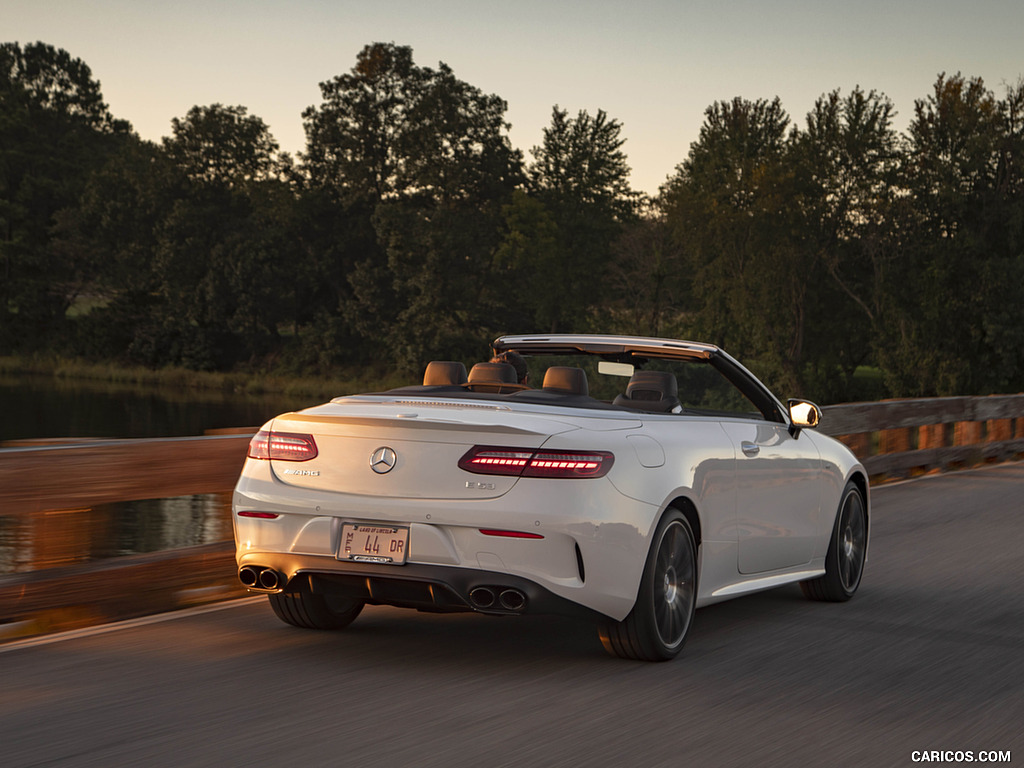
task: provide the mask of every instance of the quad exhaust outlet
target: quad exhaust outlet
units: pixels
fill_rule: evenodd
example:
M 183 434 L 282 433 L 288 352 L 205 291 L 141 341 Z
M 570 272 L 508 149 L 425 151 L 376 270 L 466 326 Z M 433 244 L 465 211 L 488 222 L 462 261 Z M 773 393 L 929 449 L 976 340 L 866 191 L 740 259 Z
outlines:
M 520 613 L 524 611 L 527 605 L 527 597 L 521 590 L 514 588 L 508 588 L 485 586 L 478 586 L 469 591 L 469 599 L 472 606 L 479 610 L 487 612 L 505 612 Z
M 238 577 L 242 585 L 250 589 L 272 592 L 280 590 L 284 586 L 285 580 L 283 576 L 273 569 L 247 565 L 239 569 Z

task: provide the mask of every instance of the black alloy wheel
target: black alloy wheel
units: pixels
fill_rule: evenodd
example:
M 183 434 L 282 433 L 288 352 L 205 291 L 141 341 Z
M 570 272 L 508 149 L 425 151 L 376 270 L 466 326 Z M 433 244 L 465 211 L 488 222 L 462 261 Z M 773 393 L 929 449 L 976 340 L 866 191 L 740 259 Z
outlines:
M 631 613 L 622 622 L 608 622 L 600 628 L 599 636 L 606 650 L 613 655 L 636 660 L 663 661 L 672 659 L 681 651 L 693 620 L 697 594 L 697 554 L 694 535 L 689 522 L 678 509 L 670 508 L 663 517 L 655 533 L 645 566 L 637 601 Z
M 849 600 L 858 589 L 863 573 L 866 557 L 868 534 L 868 518 L 864 498 L 858 486 L 851 481 L 845 488 L 834 526 L 825 562 L 826 571 L 824 575 L 800 584 L 804 595 L 810 599 L 821 601 L 842 602 Z

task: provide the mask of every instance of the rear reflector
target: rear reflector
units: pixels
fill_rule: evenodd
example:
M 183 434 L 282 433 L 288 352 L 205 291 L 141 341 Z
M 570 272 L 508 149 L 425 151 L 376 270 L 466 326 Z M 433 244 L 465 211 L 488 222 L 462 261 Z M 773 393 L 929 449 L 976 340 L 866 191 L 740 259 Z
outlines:
M 544 539 L 542 535 L 534 533 L 513 531 L 496 529 L 479 529 L 481 533 L 488 536 L 512 538 L 531 539 Z
M 487 446 L 475 446 L 459 459 L 458 466 L 463 470 L 477 474 L 507 475 L 525 477 L 566 478 L 593 478 L 605 476 L 614 462 L 614 454 L 604 451 L 555 451 Z
M 248 457 L 256 459 L 265 459 L 292 461 L 307 461 L 314 458 L 318 455 L 317 447 L 312 435 L 261 430 L 251 439 L 248 451 Z
M 276 513 L 252 511 L 239 511 L 237 516 L 242 517 L 260 519 L 276 519 L 281 516 Z

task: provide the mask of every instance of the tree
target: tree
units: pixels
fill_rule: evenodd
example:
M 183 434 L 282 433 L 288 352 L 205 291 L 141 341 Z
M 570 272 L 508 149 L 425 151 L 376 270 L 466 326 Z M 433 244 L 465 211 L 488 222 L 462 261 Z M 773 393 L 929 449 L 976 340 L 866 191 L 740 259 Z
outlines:
M 372 341 L 363 347 L 365 356 L 376 355 L 383 335 L 378 323 L 380 308 L 397 306 L 384 248 L 378 241 L 374 218 L 379 203 L 398 194 L 398 170 L 405 153 L 401 146 L 408 123 L 408 103 L 415 98 L 416 82 L 423 72 L 414 64 L 411 47 L 377 43 L 363 47 L 351 72 L 320 84 L 323 102 L 303 112 L 307 148 L 301 156 L 301 171 L 304 182 L 301 203 L 306 219 L 305 240 L 317 257 L 317 269 L 330 291 L 322 300 L 319 324 L 332 329 L 331 335 L 352 333 Z M 356 345 L 347 344 L 350 358 Z
M 76 354 L 154 365 L 170 362 L 154 354 L 160 345 L 155 340 L 159 326 L 158 277 L 154 267 L 154 258 L 160 239 L 162 225 L 175 200 L 185 195 L 188 182 L 157 145 L 132 136 L 88 180 L 76 206 L 65 210 L 55 234 L 58 243 L 71 243 L 83 249 L 91 276 L 90 289 L 95 305 L 90 312 L 76 321 L 80 331 L 76 336 Z
M 410 102 L 415 99 L 419 81 L 430 73 L 414 65 L 411 47 L 374 43 L 363 48 L 351 72 L 320 84 L 323 102 L 319 107 L 311 106 L 303 114 L 307 143 L 302 165 L 313 187 L 330 189 L 343 202 L 367 199 L 378 202 L 397 190 L 399 173 L 407 155 L 403 146 L 408 131 Z
M 88 66 L 65 51 L 37 41 L 22 48 L 16 43 L 0 43 L 0 84 L 6 120 L 21 112 L 30 118 L 42 116 L 73 122 L 101 134 L 122 133 L 130 128 L 125 121 L 114 119 L 103 101 L 99 82 L 92 79 L 92 73 Z
M 458 79 L 443 62 L 436 70 L 422 70 L 415 99 L 410 102 L 408 130 L 402 137 L 403 153 L 398 197 L 379 204 L 374 221 L 379 240 L 385 244 L 392 287 L 398 303 L 397 321 L 390 327 L 390 341 L 404 367 L 418 371 L 424 357 L 453 357 L 479 343 L 480 336 L 502 322 L 487 299 L 494 253 L 499 244 L 502 207 L 521 178 L 521 157 L 509 144 L 504 116 L 507 104 Z
M 75 261 L 81 250 L 53 247 L 52 236 L 59 212 L 74 206 L 88 178 L 131 132 L 127 123 L 114 119 L 103 102 L 99 85 L 85 64 L 64 51 L 42 43 L 28 44 L 7 43 L 0 45 L 0 274 L 3 286 L 0 304 L 9 345 L 22 338 L 31 338 L 36 345 L 44 336 L 62 332 L 64 315 L 85 283 L 78 276 L 82 267 Z
M 804 246 L 799 207 L 793 204 L 799 188 L 788 139 L 789 119 L 777 97 L 772 101 L 735 99 L 708 107 L 698 141 L 661 192 L 660 205 L 684 254 L 692 282 L 693 306 L 680 308 L 689 311 L 696 335 L 716 341 L 752 363 L 758 374 L 783 391 L 797 393 L 801 390 L 810 289 L 813 284 L 813 260 Z
M 614 248 L 614 260 L 609 273 L 613 294 L 624 311 L 625 324 L 621 331 L 630 335 L 670 337 L 683 333 L 682 319 L 692 302 L 684 261 L 684 250 L 672 236 L 672 231 L 663 216 L 650 215 L 627 227 Z
M 194 182 L 215 182 L 232 186 L 279 178 L 288 170 L 289 160 L 278 155 L 279 147 L 261 118 L 248 115 L 245 107 L 214 104 L 206 107 L 193 106 L 183 119 L 172 118 L 172 137 L 163 139 L 164 149 L 175 164 Z
M 901 270 L 890 283 L 892 306 L 896 308 L 879 351 L 892 391 L 913 395 L 944 395 L 1014 390 L 1024 384 L 1020 371 L 1024 365 L 1024 257 L 1024 230 L 1019 159 L 1022 151 L 1020 119 L 1021 87 L 1010 88 L 1005 100 L 998 100 L 980 78 L 939 75 L 931 95 L 917 102 L 907 141 L 907 163 L 901 180 L 909 203 L 901 220 Z
M 414 65 L 410 48 L 378 43 L 363 49 L 352 72 L 320 85 L 325 102 L 306 111 L 307 148 L 303 167 L 312 190 L 338 202 L 340 218 L 359 236 L 334 248 L 328 270 L 346 279 L 338 288 L 339 311 L 379 350 L 383 344 L 398 365 L 416 370 L 427 356 L 455 354 L 488 325 L 487 310 L 481 303 L 497 240 L 501 207 L 521 177 L 521 158 L 507 140 L 506 102 L 463 82 L 443 63 L 435 70 Z M 329 238 L 330 224 L 321 231 Z
M 304 251 L 296 245 L 293 230 L 295 195 L 285 177 L 290 163 L 277 154 L 277 145 L 263 121 L 243 108 L 217 105 L 191 108 L 185 118 L 172 120 L 172 137 L 164 139 L 163 148 L 168 160 L 186 180 L 185 190 L 170 205 L 161 223 L 153 263 L 162 304 L 160 319 L 167 340 L 164 353 L 175 362 L 198 368 L 221 367 L 266 353 L 275 344 L 281 323 L 296 323 L 301 309 L 299 299 L 310 278 L 310 270 L 303 268 Z
M 858 87 L 845 96 L 837 90 L 818 98 L 806 119 L 805 130 L 794 136 L 793 163 L 799 174 L 799 197 L 793 202 L 802 207 L 804 242 L 813 252 L 816 265 L 825 268 L 812 296 L 814 321 L 808 324 L 806 337 L 807 365 L 804 375 L 808 388 L 819 396 L 842 397 L 848 394 L 856 368 L 870 361 L 873 350 L 872 343 L 890 316 L 886 286 L 898 257 L 893 216 L 899 201 L 897 177 L 901 161 L 898 136 L 892 126 L 894 107 L 888 98 L 873 91 L 866 93 Z
M 524 190 L 516 189 L 502 210 L 503 236 L 496 251 L 489 281 L 489 305 L 495 307 L 498 317 L 504 318 L 504 325 L 500 327 L 500 332 L 543 330 L 557 325 L 562 311 L 560 301 L 566 290 L 566 285 L 555 280 L 553 269 L 561 259 L 560 240 L 558 226 L 550 210 L 535 197 L 529 196 Z
M 631 190 L 628 183 L 629 170 L 620 124 L 601 110 L 593 117 L 581 110 L 574 119 L 556 105 L 553 109 L 551 125 L 544 130 L 542 144 L 532 149 L 534 161 L 528 169 L 531 193 L 543 204 L 556 227 L 557 249 L 554 259 L 540 266 L 533 278 L 538 290 L 528 292 L 537 321 L 551 332 L 578 328 L 589 307 L 600 305 L 607 296 L 606 280 L 615 242 L 627 224 L 636 220 L 640 196 Z

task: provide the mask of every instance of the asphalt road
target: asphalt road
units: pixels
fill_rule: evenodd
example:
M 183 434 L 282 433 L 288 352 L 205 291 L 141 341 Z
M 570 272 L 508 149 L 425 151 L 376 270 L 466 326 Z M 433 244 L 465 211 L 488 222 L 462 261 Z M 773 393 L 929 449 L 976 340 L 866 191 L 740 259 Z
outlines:
M 876 488 L 870 558 L 861 590 L 851 603 L 836 605 L 810 603 L 792 586 L 700 610 L 683 656 L 667 664 L 630 663 L 606 656 L 590 627 L 550 617 L 495 619 L 470 615 L 438 616 L 371 607 L 344 633 L 298 631 L 278 622 L 262 598 L 215 611 L 171 615 L 110 630 L 0 646 L 0 766 L 365 766 L 894 766 L 913 765 L 917 751 L 1009 752 L 1016 763 L 1024 760 L 1024 464 L 1012 464 Z

